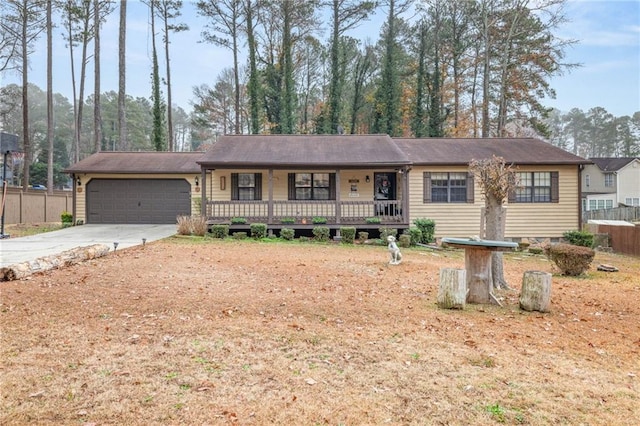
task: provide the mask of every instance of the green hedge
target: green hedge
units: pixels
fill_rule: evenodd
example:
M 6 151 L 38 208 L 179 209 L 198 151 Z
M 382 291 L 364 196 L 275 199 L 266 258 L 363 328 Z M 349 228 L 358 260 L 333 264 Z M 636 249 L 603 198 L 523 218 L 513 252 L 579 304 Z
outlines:
M 420 243 L 427 244 L 434 241 L 435 227 L 435 221 L 431 219 L 422 218 L 414 219 L 414 223 L 418 229 L 419 228 L 422 233 L 421 239 Z
M 215 238 L 221 238 L 223 239 L 229 236 L 229 225 L 213 225 L 211 228 L 211 236 Z
M 569 242 L 569 243 L 574 245 L 592 248 L 594 240 L 594 236 L 592 233 L 585 231 L 571 230 L 573 231 L 567 231 L 563 233 L 563 238 Z
M 325 242 L 329 240 L 330 236 L 330 229 L 327 227 L 318 226 L 313 228 L 312 232 L 316 240 L 321 242 Z
M 347 244 L 353 244 L 355 239 L 356 232 L 356 228 L 354 227 L 341 227 L 340 229 L 341 241 L 342 243 Z
M 267 233 L 267 225 L 263 223 L 251 223 L 250 228 L 251 236 L 256 239 L 261 239 L 266 237 Z

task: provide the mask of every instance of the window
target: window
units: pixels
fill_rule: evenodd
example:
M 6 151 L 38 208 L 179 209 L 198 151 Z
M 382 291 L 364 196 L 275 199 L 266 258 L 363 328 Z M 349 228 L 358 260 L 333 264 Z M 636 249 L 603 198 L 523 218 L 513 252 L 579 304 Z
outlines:
M 597 200 L 592 199 L 590 200 L 589 201 L 589 210 L 596 210 L 597 208 Z
M 335 173 L 289 173 L 289 199 L 298 200 L 331 200 L 335 199 Z
M 424 184 L 423 202 L 427 203 L 474 203 L 474 194 L 473 175 L 465 172 L 425 172 L 423 176 Z
M 262 200 L 262 175 L 259 173 L 231 173 L 231 188 L 232 192 L 231 197 L 232 200 Z
M 610 209 L 613 208 L 613 200 L 609 199 L 607 200 L 605 200 L 605 207 L 606 209 Z
M 605 187 L 613 187 L 614 185 L 614 174 L 612 173 L 605 173 L 604 178 L 605 183 Z
M 636 198 L 626 197 L 625 200 L 625 204 L 628 206 L 640 206 L 640 198 Z
M 590 187 L 590 175 L 587 174 L 585 177 L 586 181 L 586 186 L 587 188 Z
M 518 172 L 518 185 L 508 199 L 510 203 L 535 203 L 558 202 L 558 172 Z

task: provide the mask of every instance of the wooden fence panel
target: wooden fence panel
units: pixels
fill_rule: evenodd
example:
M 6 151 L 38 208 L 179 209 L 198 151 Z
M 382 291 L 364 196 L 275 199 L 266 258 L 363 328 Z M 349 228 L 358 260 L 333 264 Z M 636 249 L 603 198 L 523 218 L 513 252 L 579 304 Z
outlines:
M 633 227 L 628 226 L 598 225 L 598 233 L 605 233 L 609 235 L 611 248 L 617 253 L 635 256 L 640 256 L 640 224 Z
M 57 222 L 61 222 L 61 215 L 63 211 L 71 212 L 73 199 L 71 193 L 67 191 L 56 191 L 52 196 L 43 191 L 30 191 L 26 192 L 12 188 L 7 193 L 4 212 L 5 220 L 5 224 L 36 223 Z

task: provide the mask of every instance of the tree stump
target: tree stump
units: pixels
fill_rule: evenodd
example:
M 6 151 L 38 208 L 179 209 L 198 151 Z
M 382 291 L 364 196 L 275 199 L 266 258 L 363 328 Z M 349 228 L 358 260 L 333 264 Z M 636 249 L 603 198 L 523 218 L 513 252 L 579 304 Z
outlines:
M 444 268 L 440 270 L 439 287 L 439 291 L 437 299 L 437 303 L 440 308 L 447 309 L 464 309 L 467 295 L 466 271 L 464 269 Z
M 492 267 L 491 269 L 492 251 L 482 247 L 474 248 L 472 247 L 465 249 L 465 267 L 467 271 L 466 281 L 469 292 L 467 300 L 468 303 L 485 304 L 490 304 L 494 302 L 491 296 L 492 284 Z
M 551 289 L 551 283 L 552 275 L 549 273 L 538 271 L 526 271 L 523 276 L 523 280 L 520 298 L 519 300 L 520 308 L 526 311 L 532 311 L 549 312 Z

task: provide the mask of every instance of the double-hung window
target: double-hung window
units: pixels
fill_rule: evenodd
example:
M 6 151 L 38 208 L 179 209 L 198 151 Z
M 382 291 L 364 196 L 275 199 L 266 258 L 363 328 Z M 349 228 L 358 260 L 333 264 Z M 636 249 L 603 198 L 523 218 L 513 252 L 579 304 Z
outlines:
M 545 203 L 558 202 L 558 172 L 517 172 L 518 184 L 510 197 L 509 202 L 514 203 Z
M 289 173 L 289 199 L 296 200 L 331 200 L 335 199 L 335 173 Z
M 614 185 L 614 174 L 612 173 L 605 173 L 604 176 L 604 183 L 605 187 L 613 187 Z
M 474 203 L 473 188 L 473 175 L 465 172 L 425 172 L 423 175 L 424 186 L 423 203 Z
M 231 190 L 232 200 L 262 200 L 262 177 L 261 173 L 231 173 Z

